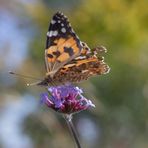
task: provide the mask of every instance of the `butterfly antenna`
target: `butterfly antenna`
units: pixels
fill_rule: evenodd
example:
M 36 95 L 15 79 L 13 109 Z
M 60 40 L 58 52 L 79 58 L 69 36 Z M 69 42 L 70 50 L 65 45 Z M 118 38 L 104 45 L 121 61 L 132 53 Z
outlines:
M 9 70 L 9 74 L 10 74 L 21 77 L 31 79 L 43 81 L 41 79 L 30 76 L 28 76 L 20 74 L 10 71 Z
M 42 81 L 36 81 L 38 82 L 31 83 L 27 83 L 27 86 L 32 86 L 37 85 Z

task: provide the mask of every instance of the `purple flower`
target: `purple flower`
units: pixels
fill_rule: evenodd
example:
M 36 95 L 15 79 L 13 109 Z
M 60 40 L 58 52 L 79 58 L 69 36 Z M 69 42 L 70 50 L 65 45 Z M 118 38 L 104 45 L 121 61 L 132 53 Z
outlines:
M 92 100 L 87 100 L 84 96 L 80 95 L 83 93 L 82 90 L 77 87 L 75 87 L 71 85 L 60 85 L 62 86 L 49 87 L 48 89 L 48 93 L 45 93 L 41 94 L 41 99 L 42 103 L 46 104 L 49 108 L 51 108 L 56 111 L 61 113 L 70 114 L 84 110 L 88 109 L 90 107 L 95 107 L 95 105 L 90 101 Z

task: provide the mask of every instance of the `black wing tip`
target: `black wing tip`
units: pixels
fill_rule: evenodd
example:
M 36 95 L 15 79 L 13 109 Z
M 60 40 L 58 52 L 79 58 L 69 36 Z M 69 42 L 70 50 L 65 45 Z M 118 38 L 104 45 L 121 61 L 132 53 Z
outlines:
M 54 14 L 57 15 L 64 15 L 63 12 L 59 11 L 58 11 Z
M 53 15 L 53 18 L 62 18 L 67 19 L 67 15 L 66 17 L 63 13 L 64 12 L 58 11 Z

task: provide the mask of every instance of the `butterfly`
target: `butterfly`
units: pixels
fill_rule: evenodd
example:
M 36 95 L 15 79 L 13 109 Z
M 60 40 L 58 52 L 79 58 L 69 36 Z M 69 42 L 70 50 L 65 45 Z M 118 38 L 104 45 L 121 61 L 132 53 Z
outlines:
M 46 75 L 43 81 L 42 81 L 36 84 L 38 85 L 45 86 L 51 85 L 55 85 L 60 83 L 64 84 L 66 83 L 70 83 L 79 82 L 87 79 L 92 76 L 104 74 L 108 73 L 110 69 L 108 65 L 104 62 L 104 58 L 99 55 L 103 52 L 106 52 L 106 48 L 102 46 L 97 47 L 91 50 L 87 45 L 85 42 L 80 41 L 79 37 L 76 34 L 70 24 L 68 19 L 63 13 L 59 12 L 58 12 L 53 15 L 53 16 L 52 20 L 51 20 L 47 34 L 46 46 L 45 51 L 45 59 Z

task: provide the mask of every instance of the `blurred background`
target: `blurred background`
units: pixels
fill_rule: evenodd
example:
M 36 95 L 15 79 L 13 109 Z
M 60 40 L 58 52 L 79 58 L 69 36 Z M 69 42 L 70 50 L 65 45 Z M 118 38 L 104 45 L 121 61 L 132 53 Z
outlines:
M 0 148 L 64 148 L 75 147 L 64 120 L 60 115 L 40 104 L 40 93 L 44 92 L 44 89 L 36 86 L 31 87 L 27 87 L 25 83 L 31 83 L 35 80 L 15 77 L 8 74 L 9 69 L 25 75 L 41 78 L 45 76 L 44 59 L 44 52 L 47 29 L 52 16 L 57 11 L 62 11 L 69 19 L 75 31 L 83 42 L 84 41 L 92 48 L 98 45 L 103 45 L 109 50 L 105 56 L 105 60 L 111 68 L 110 74 L 95 77 L 88 80 L 77 85 L 83 88 L 86 97 L 92 100 L 96 107 L 78 114 L 74 115 L 74 123 L 77 129 L 83 147 L 88 148 L 148 148 L 148 20 L 148 0 L 105 0 L 101 1 L 97 0 L 23 0 L 0 0 Z

